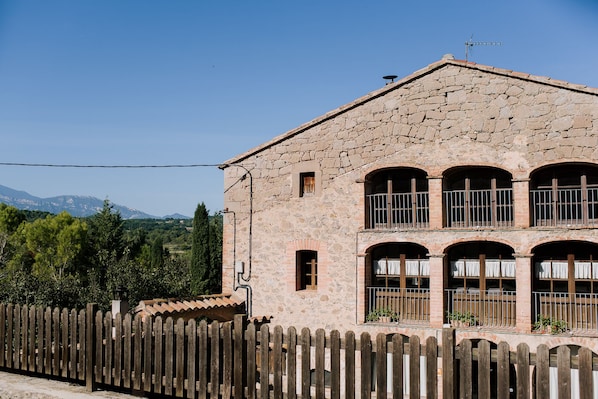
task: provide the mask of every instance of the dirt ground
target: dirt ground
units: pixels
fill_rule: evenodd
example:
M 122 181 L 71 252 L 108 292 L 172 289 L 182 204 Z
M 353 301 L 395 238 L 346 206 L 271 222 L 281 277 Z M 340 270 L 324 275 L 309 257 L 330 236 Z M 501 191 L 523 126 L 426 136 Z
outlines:
M 139 399 L 139 396 L 135 396 L 112 392 L 104 391 L 87 392 L 85 386 L 65 382 L 49 380 L 44 378 L 14 374 L 0 371 L 0 399 L 99 399 L 105 399 L 109 398 L 120 399 Z

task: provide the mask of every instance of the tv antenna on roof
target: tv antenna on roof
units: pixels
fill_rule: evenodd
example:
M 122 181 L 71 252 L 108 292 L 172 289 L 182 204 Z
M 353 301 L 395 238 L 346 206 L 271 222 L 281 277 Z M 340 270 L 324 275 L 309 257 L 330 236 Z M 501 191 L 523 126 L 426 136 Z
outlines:
M 489 41 L 473 41 L 473 36 L 472 34 L 469 40 L 465 42 L 465 60 L 468 61 L 469 52 L 471 47 L 476 46 L 501 46 L 502 44 L 501 42 Z

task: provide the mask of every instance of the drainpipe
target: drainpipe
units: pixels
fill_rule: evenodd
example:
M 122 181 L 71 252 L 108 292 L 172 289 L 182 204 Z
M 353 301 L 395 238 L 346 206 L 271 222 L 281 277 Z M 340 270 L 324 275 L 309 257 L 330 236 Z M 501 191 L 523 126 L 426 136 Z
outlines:
M 233 284 L 234 290 L 241 289 L 246 290 L 247 316 L 252 317 L 252 289 L 250 285 L 241 283 L 242 282 L 247 283 L 251 280 L 252 266 L 252 240 L 253 218 L 253 178 L 249 169 L 240 164 L 222 164 L 217 167 L 222 170 L 228 167 L 233 166 L 241 168 L 247 172 L 238 180 L 243 182 L 249 175 L 249 215 L 248 260 L 248 273 L 247 277 L 244 277 L 244 271 L 242 268 L 241 272 L 237 272 L 236 260 L 234 261 L 235 269 L 235 276 Z M 234 216 L 234 243 L 236 246 L 236 214 L 232 212 Z M 234 250 L 234 258 L 236 258 L 236 250 Z

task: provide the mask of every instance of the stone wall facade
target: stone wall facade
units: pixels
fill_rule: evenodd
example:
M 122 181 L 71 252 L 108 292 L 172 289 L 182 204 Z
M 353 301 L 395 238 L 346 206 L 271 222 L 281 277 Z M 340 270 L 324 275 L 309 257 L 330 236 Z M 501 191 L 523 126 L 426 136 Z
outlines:
M 529 333 L 534 322 L 531 302 L 534 250 L 541 244 L 572 241 L 598 244 L 598 230 L 591 226 L 533 226 L 530 215 L 530 182 L 537 171 L 566 164 L 592 167 L 598 164 L 598 90 L 568 83 L 449 59 L 445 59 L 295 129 L 227 162 L 225 168 L 225 203 L 223 292 L 250 296 L 252 316 L 273 316 L 273 323 L 288 326 L 363 331 L 400 332 L 424 336 L 435 335 L 446 321 L 446 301 L 442 293 L 447 281 L 449 249 L 463 243 L 488 242 L 509 246 L 517 263 L 517 322 L 515 328 L 504 331 L 503 338 L 515 345 L 522 340 L 520 333 Z M 368 306 L 366 289 L 371 278 L 371 249 L 390 243 L 407 243 L 425 247 L 430 260 L 430 321 L 422 326 L 402 324 L 380 325 L 365 322 Z M 447 228 L 443 192 L 450 174 L 467 169 L 500 170 L 511 177 L 513 221 L 510 226 Z M 373 229 L 368 224 L 366 192 L 374 174 L 388 170 L 416 170 L 425 175 L 429 200 L 429 219 L 426 228 L 403 228 Z M 317 251 L 317 290 L 296 290 L 298 251 Z M 302 173 L 314 173 L 316 189 L 301 196 Z M 235 265 L 244 264 L 243 274 L 238 277 Z M 485 332 L 463 331 L 463 336 Z M 554 339 L 533 335 L 534 340 Z

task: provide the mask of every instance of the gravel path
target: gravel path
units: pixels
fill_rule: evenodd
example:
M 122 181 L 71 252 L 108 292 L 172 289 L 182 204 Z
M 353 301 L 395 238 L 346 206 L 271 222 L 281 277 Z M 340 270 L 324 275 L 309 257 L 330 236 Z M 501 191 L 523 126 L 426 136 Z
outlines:
M 107 391 L 96 391 L 92 393 L 87 392 L 85 386 L 70 383 L 51 380 L 39 377 L 33 377 L 22 375 L 9 373 L 0 371 L 0 399 L 96 399 L 100 398 L 129 399 L 138 399 L 140 397 Z

